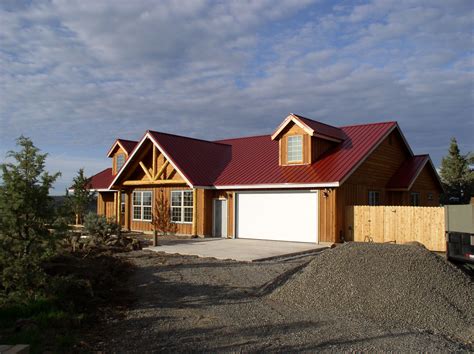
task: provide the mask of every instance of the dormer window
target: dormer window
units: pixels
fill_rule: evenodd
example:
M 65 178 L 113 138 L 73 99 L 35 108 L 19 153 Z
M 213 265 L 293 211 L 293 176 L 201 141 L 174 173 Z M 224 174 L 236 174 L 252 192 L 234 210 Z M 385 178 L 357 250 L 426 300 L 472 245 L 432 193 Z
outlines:
M 302 162 L 303 160 L 303 136 L 301 135 L 293 135 L 287 137 L 287 162 L 290 163 Z
M 116 158 L 116 168 L 117 172 L 121 169 L 125 162 L 125 155 L 123 154 L 118 154 Z

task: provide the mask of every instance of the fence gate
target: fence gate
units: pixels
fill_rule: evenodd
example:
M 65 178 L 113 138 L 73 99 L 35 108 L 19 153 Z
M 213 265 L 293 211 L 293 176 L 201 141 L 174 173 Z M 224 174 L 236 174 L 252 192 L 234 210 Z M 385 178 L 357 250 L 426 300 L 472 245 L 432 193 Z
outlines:
M 358 242 L 368 242 L 385 243 L 390 242 L 401 244 L 413 241 L 421 242 L 428 250 L 446 252 L 445 232 L 445 211 L 443 207 L 423 207 L 401 206 L 348 206 L 346 209 L 345 231 L 346 239 Z

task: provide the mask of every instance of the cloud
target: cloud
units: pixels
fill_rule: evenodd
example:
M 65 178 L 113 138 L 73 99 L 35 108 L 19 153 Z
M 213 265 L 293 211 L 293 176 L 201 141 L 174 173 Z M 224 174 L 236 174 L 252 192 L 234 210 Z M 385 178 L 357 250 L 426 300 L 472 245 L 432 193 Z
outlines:
M 290 111 L 337 125 L 398 119 L 416 153 L 432 153 L 436 164 L 445 152 L 451 136 L 456 136 L 463 150 L 474 150 L 472 139 L 474 116 L 473 98 L 472 5 L 470 1 L 370 1 L 355 5 L 351 3 L 333 6 L 331 2 L 303 0 L 222 2 L 218 1 L 151 1 L 139 0 L 129 2 L 44 0 L 46 1 L 2 2 L 0 10 L 0 151 L 14 147 L 14 138 L 21 134 L 29 135 L 56 162 L 50 167 L 62 170 L 66 176 L 56 190 L 63 191 L 68 180 L 81 165 L 91 173 L 110 162 L 103 156 L 116 137 L 138 139 L 147 128 L 210 139 L 271 132 Z

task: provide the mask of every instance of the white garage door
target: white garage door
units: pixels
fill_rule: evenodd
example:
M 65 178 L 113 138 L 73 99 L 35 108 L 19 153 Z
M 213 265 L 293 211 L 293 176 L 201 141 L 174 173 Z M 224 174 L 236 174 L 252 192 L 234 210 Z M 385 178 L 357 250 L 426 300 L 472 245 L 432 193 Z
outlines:
M 242 192 L 236 194 L 236 236 L 239 238 L 245 238 L 288 241 L 311 242 L 318 242 L 318 203 L 317 192 L 269 192 L 263 191 L 261 192 Z

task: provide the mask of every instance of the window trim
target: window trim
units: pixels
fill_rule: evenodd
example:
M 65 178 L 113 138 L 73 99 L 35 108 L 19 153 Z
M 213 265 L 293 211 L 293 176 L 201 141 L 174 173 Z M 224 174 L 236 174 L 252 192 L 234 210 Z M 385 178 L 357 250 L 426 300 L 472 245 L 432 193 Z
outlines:
M 151 190 L 136 190 L 138 191 L 133 191 L 132 196 L 132 221 L 147 222 L 152 222 L 153 218 L 153 191 Z M 143 197 L 144 193 L 150 193 L 151 195 L 151 204 L 149 205 L 144 205 L 143 202 L 144 198 Z M 144 208 L 146 207 L 150 207 L 151 209 L 151 219 L 144 219 Z M 140 200 L 140 204 L 135 204 L 135 196 L 134 198 L 135 193 L 140 193 L 141 195 Z M 135 207 L 140 207 L 140 219 L 135 218 Z
M 368 193 L 368 205 L 371 206 L 380 206 L 380 191 L 376 190 L 369 190 Z M 377 196 L 377 198 L 372 197 L 370 196 Z
M 420 206 L 420 193 L 418 192 L 411 192 L 410 195 L 410 205 L 413 206 Z M 413 196 L 414 198 L 416 195 L 416 205 L 414 202 Z
M 170 205 L 171 223 L 176 224 L 193 224 L 194 220 L 194 195 L 193 190 L 187 189 L 185 190 L 171 190 L 170 193 Z M 192 206 L 185 206 L 184 203 L 184 193 L 186 192 L 191 193 L 192 202 Z M 180 193 L 180 195 L 181 201 L 180 206 L 173 206 L 173 193 Z M 173 218 L 173 208 L 177 208 L 181 209 L 181 217 L 179 221 L 174 221 Z M 190 221 L 184 221 L 185 219 L 185 210 L 190 208 L 192 212 L 191 216 L 192 220 Z
M 294 163 L 302 163 L 304 159 L 303 154 L 303 150 L 304 140 L 303 135 L 299 134 L 295 134 L 297 135 L 291 135 L 287 136 L 286 157 L 287 163 L 291 164 Z M 289 155 L 289 150 L 290 142 L 289 144 L 290 138 L 296 138 L 296 137 L 300 138 L 301 144 L 301 158 L 297 160 L 290 160 Z

